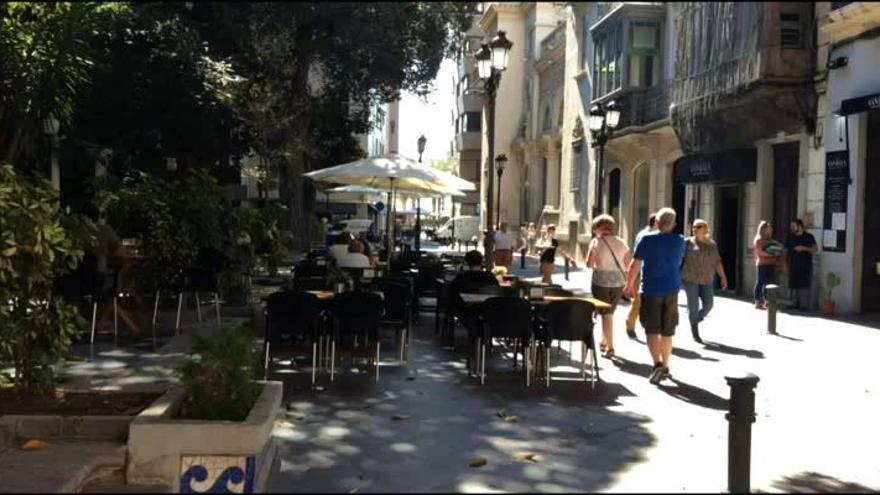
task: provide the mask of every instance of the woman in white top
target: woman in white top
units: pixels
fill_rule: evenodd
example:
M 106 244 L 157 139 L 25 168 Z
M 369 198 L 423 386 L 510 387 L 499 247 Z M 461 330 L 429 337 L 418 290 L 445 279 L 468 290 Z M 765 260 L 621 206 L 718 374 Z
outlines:
M 354 239 L 349 243 L 348 252 L 337 259 L 337 266 L 341 268 L 373 268 L 370 259 L 364 253 L 364 246 L 361 241 Z
M 624 267 L 628 266 L 631 260 L 631 253 L 627 243 L 614 234 L 615 228 L 615 220 L 610 215 L 604 214 L 595 218 L 592 223 L 592 230 L 594 237 L 590 243 L 586 259 L 586 266 L 593 269 L 591 290 L 593 297 L 609 304 L 611 308 L 598 310 L 602 318 L 603 337 L 600 346 L 601 351 L 609 359 L 614 356 L 613 335 L 613 313 L 621 297 L 625 281 L 625 274 Z

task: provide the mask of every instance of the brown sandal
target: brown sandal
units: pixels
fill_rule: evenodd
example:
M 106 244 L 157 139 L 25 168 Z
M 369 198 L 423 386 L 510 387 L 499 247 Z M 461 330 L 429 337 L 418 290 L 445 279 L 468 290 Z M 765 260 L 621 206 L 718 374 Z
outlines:
M 604 357 L 608 359 L 610 359 L 614 358 L 615 354 L 615 352 L 613 348 L 607 348 L 604 352 Z

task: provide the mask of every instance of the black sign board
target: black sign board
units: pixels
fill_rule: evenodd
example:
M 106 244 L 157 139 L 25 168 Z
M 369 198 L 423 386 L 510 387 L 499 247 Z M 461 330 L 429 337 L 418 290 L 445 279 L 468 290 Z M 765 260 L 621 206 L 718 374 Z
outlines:
M 753 148 L 744 148 L 742 149 L 733 149 L 718 153 L 712 153 L 688 155 L 681 158 L 675 163 L 675 181 L 685 184 L 698 183 L 729 183 L 752 182 L 756 181 L 757 159 L 757 150 Z
M 839 115 L 847 115 L 866 111 L 874 109 L 880 109 L 880 93 L 877 94 L 869 95 L 842 101 Z
M 849 150 L 826 152 L 825 188 L 824 199 L 825 206 L 823 224 L 824 229 L 822 243 L 823 251 L 846 252 L 846 228 L 848 196 L 848 190 L 850 182 L 849 163 Z

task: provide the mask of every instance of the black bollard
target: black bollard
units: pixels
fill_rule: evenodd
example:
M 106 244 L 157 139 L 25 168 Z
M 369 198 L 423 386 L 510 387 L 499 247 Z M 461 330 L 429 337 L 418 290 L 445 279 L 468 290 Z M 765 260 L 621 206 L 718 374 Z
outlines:
M 730 388 L 729 412 L 725 416 L 729 423 L 728 448 L 728 493 L 750 493 L 750 461 L 751 439 L 751 426 L 755 421 L 755 395 L 754 390 L 759 380 L 758 376 L 750 374 L 738 377 L 724 377 Z
M 569 281 L 569 260 L 565 258 L 564 263 L 564 277 L 566 281 Z
M 520 250 L 521 258 L 521 269 L 525 269 L 525 259 L 526 249 L 522 249 Z
M 773 334 L 777 334 L 776 328 L 777 318 L 778 304 L 779 286 L 777 285 L 770 284 L 765 286 L 765 292 L 767 303 L 768 325 L 768 333 Z

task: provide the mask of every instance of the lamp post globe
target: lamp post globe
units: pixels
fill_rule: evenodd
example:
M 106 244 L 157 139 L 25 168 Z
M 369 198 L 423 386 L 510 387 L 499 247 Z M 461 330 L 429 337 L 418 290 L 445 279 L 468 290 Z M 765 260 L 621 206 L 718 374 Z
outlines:
M 419 155 L 419 162 L 422 162 L 422 155 L 425 149 L 427 140 L 425 136 L 423 135 L 422 135 L 418 138 L 417 143 L 417 147 Z
M 589 111 L 589 120 L 588 124 L 591 132 L 596 133 L 601 131 L 605 124 L 605 117 L 606 117 L 604 109 L 598 104 L 594 104 Z
M 620 119 L 621 113 L 620 109 L 616 102 L 612 100 L 605 107 L 605 123 L 608 128 L 612 130 L 617 128 Z
M 480 79 L 487 80 L 491 77 L 492 62 L 491 57 L 491 51 L 488 44 L 483 43 L 480 48 L 475 54 L 475 58 L 477 65 L 478 75 Z
M 506 37 L 506 31 L 498 31 L 495 37 L 491 40 L 490 45 L 491 51 L 492 67 L 499 71 L 503 71 L 507 68 L 509 53 L 513 44 Z

